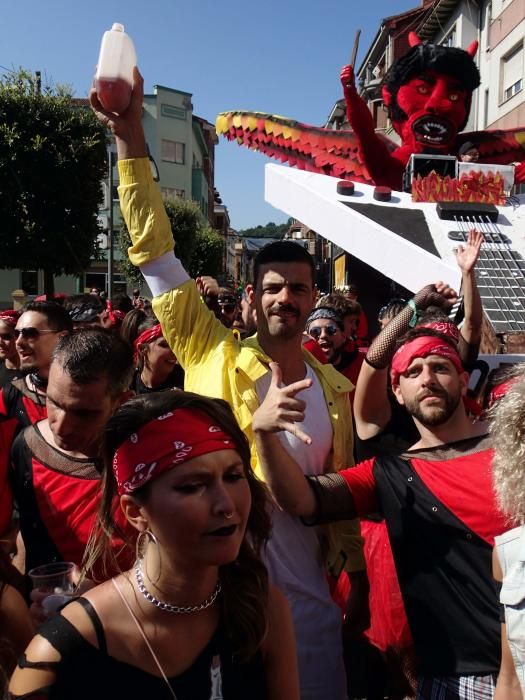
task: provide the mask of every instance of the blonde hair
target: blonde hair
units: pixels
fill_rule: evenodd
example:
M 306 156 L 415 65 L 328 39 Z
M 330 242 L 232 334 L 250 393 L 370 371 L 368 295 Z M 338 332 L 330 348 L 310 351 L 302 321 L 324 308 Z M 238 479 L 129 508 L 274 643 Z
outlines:
M 525 363 L 519 366 L 520 377 L 507 393 L 495 406 L 491 412 L 492 420 L 490 430 L 493 437 L 495 453 L 493 464 L 493 483 L 499 506 L 513 524 L 525 521 Z

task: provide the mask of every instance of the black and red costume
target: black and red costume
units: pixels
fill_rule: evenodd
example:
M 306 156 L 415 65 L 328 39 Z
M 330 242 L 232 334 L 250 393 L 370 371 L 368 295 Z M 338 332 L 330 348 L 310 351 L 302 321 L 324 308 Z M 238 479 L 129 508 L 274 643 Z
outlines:
M 469 439 L 429 449 L 413 450 L 398 456 L 385 456 L 369 460 L 334 476 L 309 478 L 319 503 L 319 521 L 348 517 L 355 512 L 362 517 L 378 512 L 384 515 L 407 615 L 421 666 L 421 673 L 435 676 L 497 674 L 500 660 L 500 627 L 497 597 L 491 575 L 493 538 L 508 529 L 507 522 L 497 508 L 492 488 L 491 463 L 493 454 L 486 437 Z
M 11 452 L 13 492 L 20 514 L 20 529 L 26 550 L 26 571 L 39 565 L 58 561 L 71 561 L 80 566 L 84 556 L 85 548 L 97 516 L 101 465 L 91 458 L 73 458 L 50 445 L 42 436 L 37 424 L 22 431 L 15 439 Z M 120 550 L 123 542 L 119 542 L 114 545 Z

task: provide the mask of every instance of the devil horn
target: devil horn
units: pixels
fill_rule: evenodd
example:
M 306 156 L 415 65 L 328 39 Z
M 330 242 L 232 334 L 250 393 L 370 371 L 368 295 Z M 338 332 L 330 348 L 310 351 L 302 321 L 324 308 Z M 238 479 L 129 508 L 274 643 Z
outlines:
M 408 36 L 408 40 L 410 47 L 414 47 L 422 43 L 421 39 L 419 37 L 415 32 L 411 31 Z
M 466 52 L 473 58 L 474 58 L 477 52 L 478 48 L 478 42 L 479 41 L 475 40 L 467 47 Z

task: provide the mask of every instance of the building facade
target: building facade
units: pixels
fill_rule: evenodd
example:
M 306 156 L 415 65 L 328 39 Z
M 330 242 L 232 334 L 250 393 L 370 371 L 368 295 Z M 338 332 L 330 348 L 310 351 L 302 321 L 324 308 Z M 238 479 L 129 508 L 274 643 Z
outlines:
M 192 94 L 158 85 L 154 87 L 153 93 L 144 96 L 143 123 L 148 148 L 155 165 L 151 164 L 164 197 L 196 200 L 204 217 L 212 227 L 216 228 L 216 217 L 214 193 L 214 179 L 215 147 L 218 141 L 214 126 L 206 120 L 193 114 Z M 118 180 L 116 157 L 112 156 L 111 175 L 102 183 L 103 199 L 100 209 L 99 220 L 102 232 L 99 239 L 101 258 L 93 261 L 81 276 L 55 276 L 55 291 L 71 294 L 95 287 L 102 291 L 108 289 L 108 228 L 112 209 L 114 241 L 122 222 L 117 192 Z M 43 292 L 43 272 L 35 270 L 4 270 L 0 274 L 0 308 L 12 307 L 12 291 L 23 289 L 30 298 Z M 126 281 L 115 263 L 113 275 L 113 294 L 128 291 Z M 89 108 L 88 100 L 78 99 L 73 103 L 80 108 Z M 114 245 L 114 259 L 117 264 L 121 253 Z M 227 217 L 227 208 L 222 204 L 223 215 Z M 109 150 L 114 153 L 114 144 Z

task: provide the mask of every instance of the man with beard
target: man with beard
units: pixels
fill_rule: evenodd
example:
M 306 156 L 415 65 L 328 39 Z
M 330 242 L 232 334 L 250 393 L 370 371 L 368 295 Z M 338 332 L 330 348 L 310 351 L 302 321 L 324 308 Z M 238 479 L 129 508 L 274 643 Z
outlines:
M 154 295 L 153 309 L 162 326 L 164 335 L 185 371 L 185 389 L 209 396 L 226 399 L 251 444 L 254 469 L 260 473 L 251 426 L 252 416 L 267 392 L 271 381 L 270 362 L 279 361 L 286 384 L 309 377 L 313 387 L 307 401 L 311 406 L 308 428 L 316 437 L 315 450 L 306 449 L 294 435 L 285 439 L 286 448 L 299 457 L 305 474 L 319 474 L 338 470 L 346 460 L 352 461 L 353 436 L 348 397 L 350 383 L 329 365 L 322 364 L 301 347 L 305 321 L 314 303 L 314 261 L 306 250 L 292 241 L 276 242 L 265 247 L 256 258 L 254 266 L 254 284 L 248 295 L 257 312 L 258 334 L 241 342 L 200 300 L 209 293 L 206 280 L 199 290 L 173 253 L 173 239 L 178 231 L 172 233 L 159 190 L 152 179 L 141 123 L 142 103 L 142 80 L 137 72 L 130 106 L 123 117 L 104 111 L 94 90 L 90 100 L 99 117 L 115 133 L 119 157 L 121 206 L 133 243 L 130 252 L 130 260 L 140 267 Z M 324 532 L 305 529 L 298 519 L 272 508 L 273 532 L 266 551 L 266 561 L 271 579 L 287 596 L 292 609 L 297 642 L 302 698 L 306 700 L 340 700 L 347 697 L 342 653 L 341 613 L 331 599 L 325 574 L 320 539 L 326 540 Z M 367 602 L 357 595 L 367 592 L 363 575 L 364 564 L 358 521 L 341 531 L 328 533 L 326 560 L 335 576 L 345 566 L 354 584 L 349 620 L 354 625 Z
M 482 426 L 471 423 L 463 404 L 468 379 L 453 341 L 432 329 L 420 328 L 408 333 L 391 362 L 391 382 L 396 399 L 409 410 L 421 437 L 405 454 L 375 458 L 333 475 L 305 476 L 290 454 L 284 451 L 275 432 L 290 430 L 307 444 L 312 442 L 309 436 L 295 424 L 303 420 L 305 403 L 294 398 L 309 386 L 308 379 L 280 388 L 280 369 L 273 364 L 272 384 L 263 403 L 252 419 L 256 442 L 266 479 L 280 507 L 315 524 L 378 512 L 384 514 L 399 581 L 419 663 L 418 698 L 448 698 L 452 699 L 491 698 L 499 666 L 500 644 L 498 604 L 491 576 L 491 555 L 495 537 L 507 529 L 505 518 L 498 510 L 492 488 L 491 471 L 492 453 Z

